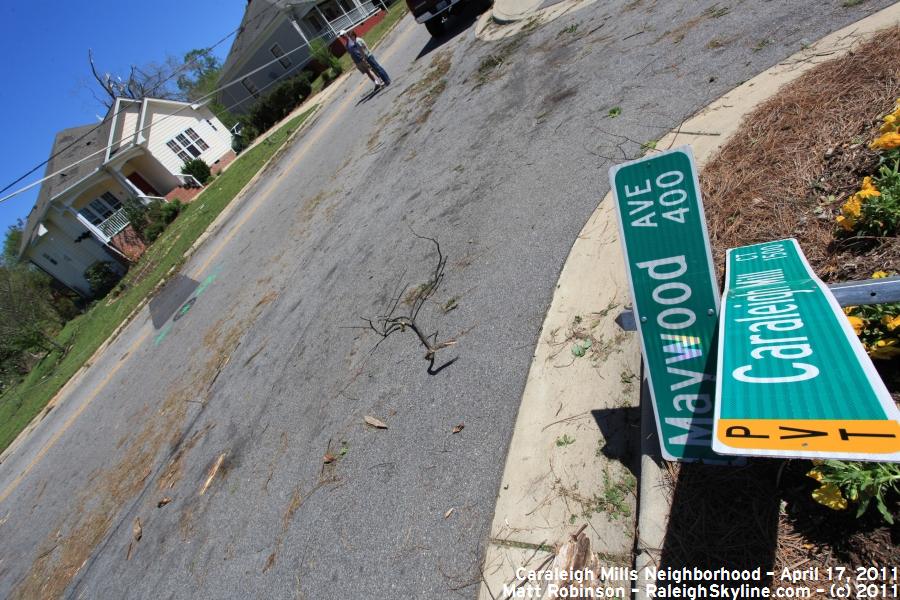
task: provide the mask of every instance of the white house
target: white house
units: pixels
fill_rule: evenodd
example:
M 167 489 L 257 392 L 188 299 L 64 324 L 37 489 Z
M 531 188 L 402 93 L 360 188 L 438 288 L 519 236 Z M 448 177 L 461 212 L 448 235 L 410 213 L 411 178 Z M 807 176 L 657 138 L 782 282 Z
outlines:
M 248 111 L 258 98 L 270 91 L 280 82 L 298 73 L 312 61 L 309 45 L 312 40 L 321 39 L 338 56 L 346 50 L 340 42 L 335 42 L 338 31 L 354 29 L 360 36 L 384 17 L 381 8 L 393 0 L 248 0 L 246 10 L 237 34 L 219 76 L 218 87 L 225 87 L 216 95 L 219 102 L 235 114 L 242 114 Z
M 184 162 L 198 157 L 218 170 L 233 159 L 231 134 L 206 106 L 159 99 L 134 100 L 119 97 L 101 123 L 67 129 L 57 134 L 46 170 L 47 175 L 62 171 L 43 182 L 36 202 L 27 219 L 19 252 L 20 258 L 31 262 L 68 287 L 87 297 L 91 292 L 84 271 L 96 261 L 110 261 L 120 270 L 143 254 L 145 247 L 129 224 L 123 208 L 124 199 L 131 197 L 146 203 L 156 198 L 166 201 L 178 197 L 187 200 L 195 195 L 196 180 L 180 173 Z

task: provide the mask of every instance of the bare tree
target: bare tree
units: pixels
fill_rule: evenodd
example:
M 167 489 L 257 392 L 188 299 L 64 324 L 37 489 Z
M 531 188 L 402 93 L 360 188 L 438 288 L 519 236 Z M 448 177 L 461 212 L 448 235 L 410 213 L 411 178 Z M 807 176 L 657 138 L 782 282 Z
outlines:
M 410 226 L 410 230 L 415 237 L 432 242 L 437 253 L 437 262 L 429 280 L 421 285 L 412 288 L 405 284 L 388 303 L 382 315 L 374 318 L 362 318 L 368 325 L 367 329 L 373 331 L 382 338 L 376 345 L 373 350 L 391 335 L 408 330 L 415 334 L 426 350 L 424 358 L 429 361 L 428 373 L 435 374 L 455 361 L 456 357 L 436 369 L 434 367 L 435 355 L 439 350 L 455 345 L 456 341 L 452 339 L 439 342 L 437 331 L 427 335 L 418 321 L 421 310 L 437 291 L 443 279 L 447 258 L 443 255 L 439 242 L 435 239 L 419 235 Z M 404 312 L 401 308 L 405 304 L 408 309 Z
M 184 99 L 184 95 L 172 87 L 173 76 L 182 68 L 175 59 L 170 58 L 163 64 L 149 63 L 142 67 L 132 65 L 126 79 L 106 72 L 102 75 L 98 72 L 91 49 L 88 49 L 88 59 L 92 75 L 103 91 L 103 95 L 99 98 L 95 93 L 95 98 L 108 108 L 112 107 L 116 98 L 123 97 L 139 100 L 149 97 L 178 100 Z

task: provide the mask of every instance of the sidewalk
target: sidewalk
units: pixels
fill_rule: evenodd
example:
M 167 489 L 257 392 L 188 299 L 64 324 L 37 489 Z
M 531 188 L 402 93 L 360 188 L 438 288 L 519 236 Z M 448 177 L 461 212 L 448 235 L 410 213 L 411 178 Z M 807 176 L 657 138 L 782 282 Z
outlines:
M 503 585 L 526 587 L 516 576 L 516 568 L 541 569 L 547 566 L 555 547 L 583 524 L 603 567 L 623 566 L 640 569 L 656 564 L 663 545 L 669 513 L 670 487 L 659 459 L 652 414 L 647 405 L 639 407 L 640 352 L 635 334 L 622 332 L 613 320 L 630 299 L 612 200 L 608 193 L 574 242 L 544 322 L 524 392 L 507 459 L 485 557 L 479 600 L 507 597 Z M 896 4 L 833 33 L 725 94 L 660 140 L 655 147 L 660 150 L 690 144 L 700 169 L 730 139 L 750 111 L 819 63 L 845 55 L 874 31 L 900 23 L 900 4 Z M 629 487 L 631 469 L 640 481 L 636 489 Z M 583 339 L 592 340 L 584 353 L 575 347 Z M 610 581 L 605 584 L 630 590 L 630 583 Z M 629 454 L 641 445 L 640 455 Z M 603 360 L 590 361 L 597 352 Z M 647 597 L 640 590 L 635 597 Z

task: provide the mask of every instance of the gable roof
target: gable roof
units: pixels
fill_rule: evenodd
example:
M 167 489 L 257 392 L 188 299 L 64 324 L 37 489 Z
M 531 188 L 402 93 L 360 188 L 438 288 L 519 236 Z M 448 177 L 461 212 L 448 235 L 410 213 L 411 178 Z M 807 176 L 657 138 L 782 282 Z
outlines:
M 19 256 L 22 256 L 30 243 L 34 233 L 54 198 L 102 166 L 111 156 L 111 149 L 120 149 L 112 138 L 122 102 L 140 103 L 139 123 L 143 123 L 145 111 L 149 103 L 156 103 L 195 107 L 203 106 L 188 102 L 151 98 L 136 100 L 125 98 L 117 98 L 101 123 L 84 125 L 63 130 L 57 133 L 50 151 L 50 159 L 45 170 L 45 176 L 71 165 L 61 173 L 43 182 L 34 206 L 27 217 L 19 249 Z M 130 136 L 123 134 L 122 139 Z
M 225 77 L 246 58 L 245 54 L 255 48 L 257 42 L 269 29 L 272 24 L 283 16 L 283 11 L 291 2 L 284 0 L 251 0 L 248 4 L 234 40 L 221 70 L 220 81 Z
M 35 204 L 27 218 L 19 250 L 19 256 L 23 254 L 31 240 L 32 236 L 54 197 L 101 166 L 105 157 L 103 150 L 107 144 L 111 120 L 107 118 L 102 123 L 85 125 L 66 129 L 57 133 L 51 148 L 50 157 L 45 170 L 45 176 L 78 162 L 63 172 L 47 180 L 42 184 Z
M 320 0 L 248 0 L 248 4 L 234 40 L 220 72 L 218 86 L 234 77 L 233 72 L 244 63 L 266 38 L 264 37 L 272 31 L 275 24 L 285 18 L 300 18 L 312 9 Z

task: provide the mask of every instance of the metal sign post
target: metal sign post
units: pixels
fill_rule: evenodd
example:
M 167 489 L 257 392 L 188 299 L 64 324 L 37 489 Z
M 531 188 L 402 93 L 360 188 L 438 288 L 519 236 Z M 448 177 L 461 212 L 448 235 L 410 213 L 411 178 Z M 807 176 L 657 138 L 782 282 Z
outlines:
M 885 461 L 900 461 L 900 413 L 833 295 L 812 270 L 795 239 L 789 239 L 728 250 L 725 304 L 720 316 L 716 392 L 714 449 L 721 454 Z
M 689 147 L 683 147 L 613 167 L 610 176 L 633 302 L 663 455 L 668 460 L 723 462 L 728 460 L 713 453 L 711 446 L 714 409 L 715 337 L 719 300 L 695 165 Z

